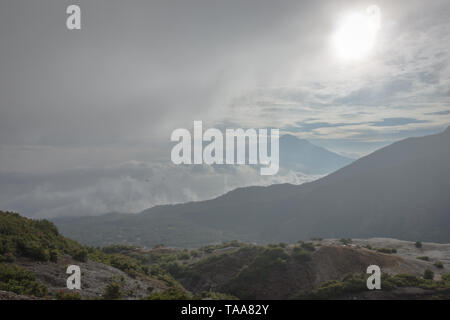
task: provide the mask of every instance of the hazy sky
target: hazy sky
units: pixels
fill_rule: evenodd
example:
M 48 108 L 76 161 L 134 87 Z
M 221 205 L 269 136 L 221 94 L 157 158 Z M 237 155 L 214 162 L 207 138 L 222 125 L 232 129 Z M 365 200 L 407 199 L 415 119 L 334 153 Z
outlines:
M 87 1 L 35 0 L 0 1 L 0 179 L 0 208 L 25 210 L 29 214 L 59 208 L 54 214 L 60 214 L 68 202 L 77 201 L 83 213 L 100 200 L 97 212 L 115 210 L 136 210 L 160 202 L 151 200 L 154 189 L 161 185 L 152 174 L 182 176 L 169 162 L 170 133 L 178 127 L 191 128 L 194 120 L 202 120 L 212 127 L 276 127 L 345 155 L 358 157 L 399 139 L 438 132 L 450 124 L 450 72 L 449 57 L 450 35 L 450 4 L 448 0 L 369 1 L 179 0 L 142 1 L 96 0 Z M 350 14 L 363 14 L 372 3 L 381 9 L 380 29 L 370 51 L 356 59 L 346 59 L 339 55 L 332 39 Z M 127 181 L 133 174 L 123 172 L 123 164 L 146 169 L 152 186 L 133 193 L 138 186 Z M 82 31 L 66 30 L 66 6 L 79 3 L 82 11 Z M 165 202 L 175 201 L 169 192 L 180 194 L 175 177 L 167 186 Z M 105 189 L 114 176 L 120 185 L 112 193 Z M 98 179 L 82 179 L 86 172 L 98 174 Z M 195 196 L 182 198 L 178 201 L 205 197 L 201 190 Z M 256 177 L 241 183 L 235 181 L 232 186 L 252 184 Z M 156 163 L 166 166 L 155 171 L 146 168 Z M 131 193 L 119 199 L 110 195 Z M 116 201 L 125 205 L 109 205 Z M 217 193 L 224 187 L 221 181 Z M 286 181 L 295 182 L 298 176 Z M 210 182 L 202 185 L 207 190 Z

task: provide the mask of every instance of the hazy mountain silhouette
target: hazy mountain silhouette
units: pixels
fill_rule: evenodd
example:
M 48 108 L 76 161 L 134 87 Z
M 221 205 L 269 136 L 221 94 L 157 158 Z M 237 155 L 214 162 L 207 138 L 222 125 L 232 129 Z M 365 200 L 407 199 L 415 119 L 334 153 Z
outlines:
M 293 135 L 288 134 L 286 135 L 282 135 L 279 140 L 279 154 L 280 168 L 288 169 L 306 174 L 315 175 L 324 175 L 329 174 L 353 162 L 354 160 L 340 155 L 313 144 L 305 139 L 301 139 Z M 245 160 L 248 165 L 249 162 L 248 140 L 246 141 L 246 149 Z M 237 147 L 235 144 L 234 149 L 235 161 L 237 153 Z M 224 164 L 225 162 L 225 153 L 224 155 Z M 254 167 L 259 167 L 258 165 L 254 165 Z
M 404 140 L 379 150 L 322 179 L 298 186 L 290 185 L 275 185 L 268 187 L 253 187 L 238 189 L 216 199 L 202 202 L 153 207 L 137 215 L 109 215 L 98 217 L 55 220 L 62 232 L 78 240 L 95 244 L 103 244 L 111 242 L 133 242 L 149 246 L 158 243 L 175 246 L 190 246 L 233 239 L 266 243 L 283 241 L 290 242 L 313 237 L 362 237 L 390 237 L 403 239 L 442 242 L 450 242 L 450 128 L 441 134 Z
M 339 155 L 321 147 L 315 145 L 306 140 L 297 138 L 296 136 L 290 135 L 283 135 L 280 139 L 280 166 L 286 168 L 308 174 L 328 174 L 337 170 L 351 163 L 353 160 Z

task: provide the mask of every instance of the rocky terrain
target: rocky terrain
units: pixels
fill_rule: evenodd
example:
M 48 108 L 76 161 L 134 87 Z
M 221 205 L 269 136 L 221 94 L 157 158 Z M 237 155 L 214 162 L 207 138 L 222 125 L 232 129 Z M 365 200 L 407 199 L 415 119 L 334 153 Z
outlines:
M 165 271 L 160 269 L 153 269 L 149 266 L 145 266 L 132 257 L 115 252 L 106 252 L 101 249 L 83 246 L 60 235 L 55 226 L 46 220 L 35 220 L 27 219 L 15 213 L 0 212 L 0 288 L 1 294 L 0 299 L 25 299 L 25 297 L 47 299 L 140 299 L 155 295 L 171 290 L 181 295 L 188 292 Z M 76 265 L 80 267 L 81 273 L 81 290 L 67 290 L 67 278 L 71 275 L 66 273 L 68 265 Z
M 103 298 L 106 288 L 111 282 L 116 282 L 120 284 L 121 290 L 123 292 L 122 299 L 139 299 L 147 297 L 152 292 L 158 292 L 167 290 L 170 286 L 163 281 L 143 275 L 139 275 L 133 278 L 126 273 L 118 269 L 111 266 L 93 261 L 80 262 L 73 259 L 70 256 L 66 255 L 59 259 L 58 263 L 48 262 L 43 262 L 37 263 L 31 259 L 21 258 L 16 263 L 36 275 L 37 280 L 48 288 L 48 296 L 54 296 L 59 292 L 63 292 L 68 293 L 73 291 L 67 289 L 66 281 L 68 276 L 66 270 L 68 265 L 78 265 L 82 272 L 81 290 L 73 290 L 80 295 L 82 299 L 99 299 Z
M 127 245 L 115 245 L 99 248 L 83 246 L 61 235 L 53 224 L 45 220 L 26 219 L 15 213 L 0 212 L 0 299 L 9 300 L 35 299 L 269 299 L 450 299 L 450 244 L 421 243 L 384 238 L 360 239 L 315 239 L 288 244 L 284 243 L 261 245 L 234 241 L 191 249 L 178 249 L 159 245 L 151 249 Z M 367 291 L 367 268 L 370 264 L 380 266 L 382 273 L 382 291 Z M 66 270 L 69 265 L 78 265 L 81 270 L 81 290 L 69 290 L 66 286 L 67 277 Z
M 213 290 L 232 294 L 245 298 L 272 299 L 287 299 L 292 298 L 301 293 L 305 294 L 318 288 L 327 281 L 340 280 L 350 274 L 365 274 L 368 266 L 373 265 L 378 265 L 384 273 L 393 276 L 405 274 L 420 278 L 424 275 L 426 270 L 433 271 L 434 281 L 441 281 L 441 276 L 450 273 L 449 259 L 450 255 L 450 245 L 444 245 L 428 243 L 422 244 L 422 248 L 417 248 L 414 242 L 403 241 L 392 239 L 352 239 L 350 243 L 341 239 L 327 239 L 300 244 L 300 248 L 304 247 L 308 254 L 297 258 L 295 253 L 299 244 L 282 246 L 283 250 L 292 254 L 284 256 L 281 251 L 266 260 L 261 260 L 260 266 L 254 264 L 259 259 L 258 254 L 259 247 L 244 250 L 234 248 L 223 248 L 212 253 L 210 257 L 202 259 L 189 265 L 186 271 L 180 273 L 179 280 L 188 289 L 196 291 L 207 290 Z M 397 288 L 386 292 L 360 292 L 360 298 L 378 299 L 391 297 L 406 298 L 410 295 L 414 298 L 431 296 L 433 291 L 416 288 Z M 398 252 L 383 253 L 393 249 Z M 435 266 L 437 262 L 442 262 L 442 265 Z M 418 259 L 428 257 L 428 261 Z M 274 252 L 280 247 L 272 248 Z M 264 272 L 258 273 L 262 267 Z
M 372 238 L 370 239 L 352 239 L 352 243 L 347 246 L 354 247 L 361 247 L 363 248 L 369 246 L 376 249 L 382 249 L 384 248 L 396 250 L 395 255 L 403 259 L 403 264 L 393 268 L 389 268 L 385 271 L 396 273 L 397 272 L 402 272 L 416 274 L 422 274 L 425 268 L 435 268 L 434 264 L 438 261 L 443 264 L 443 268 L 438 268 L 434 270 L 439 274 L 450 271 L 450 244 L 443 244 L 423 242 L 420 248 L 417 247 L 415 242 L 386 238 Z M 326 239 L 319 242 L 325 245 L 342 245 L 342 242 L 338 239 Z M 428 261 L 421 260 L 420 257 L 429 257 Z

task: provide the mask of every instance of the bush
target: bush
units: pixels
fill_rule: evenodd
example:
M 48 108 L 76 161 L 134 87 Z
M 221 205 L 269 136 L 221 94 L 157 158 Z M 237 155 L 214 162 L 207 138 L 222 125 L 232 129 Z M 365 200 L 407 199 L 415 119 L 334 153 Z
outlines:
M 48 290 L 44 285 L 42 285 L 36 281 L 34 274 L 21 267 L 14 265 L 0 264 L 0 290 L 13 292 L 20 295 L 29 295 L 38 297 L 42 297 L 46 295 Z
M 103 294 L 103 298 L 106 300 L 116 300 L 122 298 L 124 295 L 122 288 L 120 284 L 114 281 L 111 281 L 106 287 Z
M 396 249 L 386 248 L 379 248 L 375 250 L 378 252 L 388 254 L 393 254 L 397 253 L 397 250 Z
M 55 294 L 55 298 L 59 300 L 82 300 L 82 299 L 81 295 L 77 292 L 70 292 L 60 291 Z
M 418 241 L 416 242 L 415 243 L 415 247 L 418 248 L 422 248 L 422 242 Z
M 140 272 L 143 272 L 143 270 L 139 263 L 134 259 L 130 257 L 120 254 L 115 254 L 111 256 L 110 261 L 110 265 L 118 269 L 123 271 L 133 278 Z
M 49 256 L 49 260 L 52 262 L 57 263 L 59 254 L 57 250 L 53 249 L 51 251 L 50 249 Z
M 16 213 L 6 212 L 0 211 L 0 255 L 8 257 L 7 259 L 3 258 L 2 261 L 11 262 L 17 257 L 26 257 L 38 261 L 55 261 L 56 256 L 56 252 L 60 255 L 66 253 L 71 253 L 76 249 L 82 246 L 72 240 L 65 238 L 59 234 L 55 225 L 47 220 L 34 220 L 25 218 Z
M 191 255 L 190 254 L 186 249 L 185 251 L 181 252 L 178 254 L 178 258 L 181 260 L 186 260 L 190 259 Z
M 304 299 L 318 299 L 322 300 L 329 299 L 342 298 L 350 294 L 361 292 L 367 290 L 366 279 L 367 275 L 363 274 L 349 274 L 344 277 L 341 281 L 334 280 L 328 281 L 322 284 L 318 289 L 311 292 L 305 295 L 301 294 L 293 298 Z
M 296 261 L 300 262 L 304 262 L 310 260 L 310 255 L 301 245 L 300 247 L 296 246 L 297 247 L 294 247 L 292 252 L 292 256 Z
M 0 253 L 0 263 L 6 262 L 10 263 L 15 261 L 15 258 L 13 254 L 9 252 L 8 252 L 1 255 Z
M 133 245 L 118 244 L 116 245 L 111 245 L 101 248 L 101 251 L 108 254 L 120 253 L 133 251 L 137 249 L 137 247 Z
M 49 250 L 46 249 L 37 242 L 33 241 L 28 241 L 20 239 L 17 244 L 18 244 L 18 248 L 19 254 L 20 255 L 39 261 L 48 261 L 50 258 Z
M 314 252 L 316 250 L 314 246 L 314 244 L 310 243 L 301 243 L 301 245 L 300 246 L 307 251 Z
M 87 262 L 88 254 L 87 250 L 85 249 L 78 249 L 80 250 L 76 250 L 72 256 L 73 259 L 82 262 Z
M 192 298 L 184 291 L 180 289 L 179 289 L 172 288 L 162 292 L 154 293 L 145 298 L 145 300 L 187 300 Z
M 417 257 L 417 259 L 425 261 L 429 261 L 430 260 L 428 256 L 419 256 L 421 257 Z
M 352 239 L 350 238 L 343 238 L 339 240 L 343 245 L 347 245 L 352 243 Z
M 195 300 L 238 300 L 238 298 L 234 296 L 227 294 L 216 292 L 208 291 L 204 291 L 197 294 L 192 298 Z
M 443 263 L 440 261 L 436 261 L 434 264 L 434 266 L 440 269 L 443 269 L 444 267 Z
M 424 279 L 429 280 L 433 280 L 434 278 L 434 272 L 430 271 L 432 270 L 426 269 L 428 270 L 425 270 L 423 277 Z

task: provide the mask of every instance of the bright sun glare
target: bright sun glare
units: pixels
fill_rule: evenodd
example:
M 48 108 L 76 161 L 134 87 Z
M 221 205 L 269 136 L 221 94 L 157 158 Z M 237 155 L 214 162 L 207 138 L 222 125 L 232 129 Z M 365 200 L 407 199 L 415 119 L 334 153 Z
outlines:
M 362 14 L 355 13 L 348 15 L 342 19 L 340 26 L 334 35 L 333 40 L 336 50 L 340 57 L 347 59 L 359 59 L 367 55 L 373 47 L 375 43 L 377 34 L 380 28 L 380 9 L 376 6 L 371 6 Z

